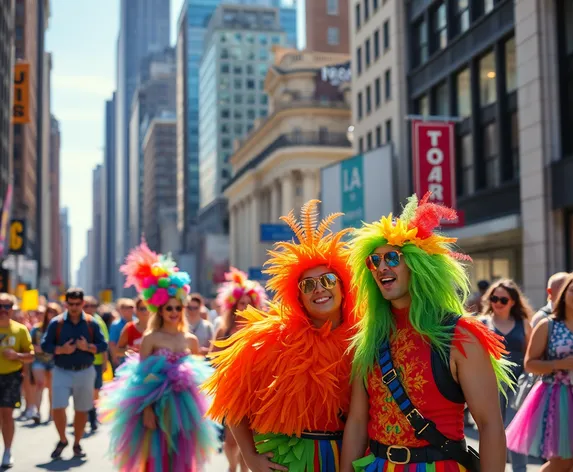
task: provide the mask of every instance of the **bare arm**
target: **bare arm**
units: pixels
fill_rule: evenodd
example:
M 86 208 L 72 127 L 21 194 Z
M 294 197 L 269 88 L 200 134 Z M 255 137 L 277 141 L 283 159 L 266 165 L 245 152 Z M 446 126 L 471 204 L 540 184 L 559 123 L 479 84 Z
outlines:
M 533 329 L 531 325 L 528 320 L 524 320 L 523 326 L 524 324 L 525 338 L 525 344 L 526 350 L 531 340 L 532 333 Z
M 145 335 L 144 334 L 140 348 L 140 352 L 139 352 L 141 361 L 142 360 L 144 360 L 152 354 L 154 346 L 154 342 L 153 337 L 154 333 L 150 333 Z
M 538 375 L 550 374 L 559 369 L 568 370 L 573 369 L 573 356 L 557 360 L 544 360 L 545 354 L 547 348 L 549 331 L 549 320 L 545 319 L 540 322 L 533 330 L 531 338 L 525 357 L 524 366 L 526 371 Z
M 506 440 L 503 421 L 501 415 L 498 390 L 496 378 L 489 356 L 475 337 L 467 331 L 458 328 L 467 339 L 464 343 L 465 356 L 453 347 L 451 357 L 453 374 L 458 381 L 463 391 L 469 410 L 477 425 L 480 437 L 479 445 L 481 470 L 489 472 L 505 472 L 506 452 Z
M 344 436 L 342 448 L 341 465 L 341 472 L 353 472 L 353 467 L 352 463 L 363 456 L 368 446 L 368 434 L 367 427 L 369 416 L 369 405 L 368 396 L 365 387 L 363 378 L 356 377 L 353 381 L 351 395 L 350 409 L 344 430 Z
M 188 346 L 191 352 L 191 354 L 195 355 L 199 355 L 200 353 L 200 348 L 198 338 L 194 335 L 190 333 L 187 334 Z
M 125 355 L 128 342 L 128 337 L 127 324 L 122 330 L 117 344 L 115 347 L 115 356 L 120 357 L 124 356 Z

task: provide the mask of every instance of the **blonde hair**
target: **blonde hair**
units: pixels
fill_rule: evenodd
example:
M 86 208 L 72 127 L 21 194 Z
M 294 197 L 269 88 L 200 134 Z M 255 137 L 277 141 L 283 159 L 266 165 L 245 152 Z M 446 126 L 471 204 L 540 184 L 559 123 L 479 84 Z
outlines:
M 116 305 L 117 309 L 120 309 L 122 305 L 123 306 L 129 306 L 135 308 L 135 304 L 133 300 L 129 298 L 120 298 L 116 301 Z
M 163 321 L 162 312 L 167 303 L 160 306 L 157 312 L 152 312 L 150 317 L 148 323 L 147 333 L 154 332 L 160 330 L 163 326 Z M 187 319 L 182 309 L 180 320 L 177 327 L 179 331 L 185 333 L 189 331 L 189 328 Z M 178 297 L 172 297 L 168 300 L 177 300 L 184 308 L 184 303 Z

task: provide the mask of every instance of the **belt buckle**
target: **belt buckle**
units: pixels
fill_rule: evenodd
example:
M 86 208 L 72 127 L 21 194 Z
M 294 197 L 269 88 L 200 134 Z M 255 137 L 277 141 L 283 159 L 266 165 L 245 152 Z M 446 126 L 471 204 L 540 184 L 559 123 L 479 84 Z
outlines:
M 392 369 L 382 376 L 382 380 L 385 385 L 387 385 L 393 381 L 397 378 L 397 373 L 395 369 L 394 368 Z M 387 380 L 386 381 L 387 376 L 389 376 L 391 377 Z
M 388 446 L 386 453 L 387 460 L 392 463 L 398 465 L 404 465 L 409 463 L 411 458 L 411 452 L 408 447 L 391 445 L 392 446 Z M 405 456 L 406 456 L 405 460 L 401 461 L 396 460 L 392 459 L 392 451 L 405 451 Z

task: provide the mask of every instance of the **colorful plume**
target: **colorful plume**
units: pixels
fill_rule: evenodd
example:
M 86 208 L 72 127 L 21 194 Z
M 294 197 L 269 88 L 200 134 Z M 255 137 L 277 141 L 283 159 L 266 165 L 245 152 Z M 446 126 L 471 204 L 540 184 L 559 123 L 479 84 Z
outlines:
M 222 308 L 226 311 L 231 311 L 243 295 L 248 295 L 251 300 L 251 305 L 258 309 L 262 308 L 267 301 L 267 296 L 263 287 L 257 282 L 249 280 L 247 274 L 231 266 L 229 273 L 228 271 L 225 275 L 225 279 L 228 281 L 221 285 L 218 291 L 217 301 Z

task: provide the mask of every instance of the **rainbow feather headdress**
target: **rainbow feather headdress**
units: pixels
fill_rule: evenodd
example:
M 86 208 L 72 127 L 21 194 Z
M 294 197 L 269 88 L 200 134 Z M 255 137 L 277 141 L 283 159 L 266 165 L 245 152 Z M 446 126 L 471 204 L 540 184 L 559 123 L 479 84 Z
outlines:
M 469 256 L 451 250 L 451 246 L 456 242 L 457 238 L 444 236 L 434 231 L 442 221 L 455 221 L 458 213 L 453 209 L 429 202 L 432 193 L 428 192 L 419 202 L 416 194 L 410 197 L 399 218 L 394 218 L 392 213 L 376 222 L 364 225 L 357 233 L 366 239 L 374 237 L 384 237 L 389 245 L 401 247 L 409 243 L 416 246 L 428 254 L 433 255 L 438 254 L 447 255 L 459 260 L 472 261 Z
M 263 287 L 257 282 L 249 280 L 247 274 L 231 266 L 230 271 L 225 274 L 226 282 L 220 286 L 218 290 L 217 301 L 226 311 L 234 309 L 233 308 L 243 295 L 248 295 L 251 300 L 251 305 L 257 309 L 261 309 L 267 301 L 267 296 Z
M 161 306 L 167 303 L 170 298 L 174 297 L 184 302 L 190 291 L 190 278 L 187 273 L 179 270 L 170 255 L 159 255 L 151 250 L 143 239 L 141 244 L 130 252 L 126 258 L 124 265 L 119 268 L 126 277 L 125 287 L 134 286 L 144 299 L 150 312 L 157 312 Z

